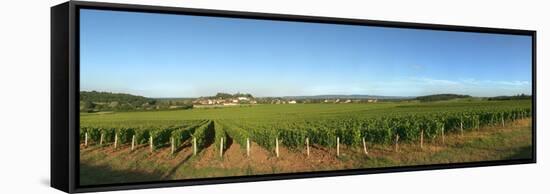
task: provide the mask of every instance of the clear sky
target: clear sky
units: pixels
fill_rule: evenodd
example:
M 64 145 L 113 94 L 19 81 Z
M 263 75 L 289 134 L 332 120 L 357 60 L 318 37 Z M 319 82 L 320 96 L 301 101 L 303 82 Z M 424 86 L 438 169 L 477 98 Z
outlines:
M 453 93 L 483 96 L 512 95 L 522 93 L 531 94 L 531 37 L 524 36 L 390 28 L 276 21 L 206 17 L 163 14 L 91 10 L 82 10 L 80 15 L 81 91 L 91 90 L 128 93 L 150 97 L 188 97 L 211 96 L 218 92 L 234 93 L 239 92 L 250 93 L 256 96 L 283 96 L 337 94 L 354 94 L 404 96 L 413 96 L 443 93 Z

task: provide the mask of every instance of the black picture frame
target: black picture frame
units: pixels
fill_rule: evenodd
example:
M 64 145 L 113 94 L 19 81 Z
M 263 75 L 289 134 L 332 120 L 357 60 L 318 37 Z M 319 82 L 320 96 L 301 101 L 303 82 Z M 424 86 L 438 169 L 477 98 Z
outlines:
M 325 17 L 232 11 L 139 5 L 76 1 L 70 1 L 51 7 L 51 186 L 67 193 L 152 188 L 227 183 L 320 177 L 398 172 L 409 171 L 445 169 L 503 165 L 536 163 L 536 31 L 526 30 L 460 26 L 449 25 L 414 23 Z M 79 14 L 80 8 L 142 12 L 223 17 L 252 19 L 275 20 L 320 23 L 372 26 L 450 31 L 502 34 L 525 35 L 532 37 L 532 122 L 532 158 L 512 160 L 476 162 L 452 164 L 439 164 L 399 167 L 389 167 L 354 170 L 343 170 L 320 172 L 291 173 L 267 175 L 257 175 L 237 177 L 210 178 L 186 180 L 160 181 L 156 182 L 101 185 L 95 186 L 79 186 L 79 145 L 77 129 L 79 124 L 78 110 L 79 86 Z

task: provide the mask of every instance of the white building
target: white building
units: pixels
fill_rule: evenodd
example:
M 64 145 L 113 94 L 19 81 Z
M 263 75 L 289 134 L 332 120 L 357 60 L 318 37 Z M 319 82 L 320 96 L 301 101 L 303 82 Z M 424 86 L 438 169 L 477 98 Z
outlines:
M 247 101 L 250 100 L 246 97 L 239 97 L 236 99 L 243 101 Z

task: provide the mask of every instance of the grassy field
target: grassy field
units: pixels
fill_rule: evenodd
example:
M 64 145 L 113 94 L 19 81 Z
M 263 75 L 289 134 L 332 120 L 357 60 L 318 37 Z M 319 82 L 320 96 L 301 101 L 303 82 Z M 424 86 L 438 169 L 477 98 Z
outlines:
M 494 108 L 522 108 L 531 106 L 531 100 L 507 101 L 485 101 L 473 99 L 471 100 L 463 100 L 425 103 L 413 102 L 388 102 L 364 104 L 265 104 L 235 107 L 204 109 L 192 109 L 186 110 L 164 111 L 132 112 L 110 113 L 101 113 L 97 114 L 81 113 L 81 124 L 86 125 L 94 124 L 117 123 L 123 123 L 127 124 L 145 122 L 154 122 L 179 121 L 205 119 L 213 120 L 216 119 L 241 119 L 284 120 L 337 118 L 342 117 L 355 117 L 368 118 L 391 114 L 418 114 L 438 112 L 458 112 L 470 109 Z
M 353 144 L 341 144 L 338 157 L 335 146 L 327 146 L 311 141 L 309 157 L 304 146 L 294 147 L 285 146 L 289 142 L 281 142 L 278 158 L 272 147 L 266 146 L 252 138 L 249 157 L 244 145 L 226 129 L 216 129 L 216 133 L 209 136 L 204 148 L 194 155 L 192 139 L 187 139 L 172 153 L 170 145 L 160 146 L 151 153 L 147 144 L 139 144 L 132 151 L 129 144 L 120 144 L 117 149 L 113 149 L 113 142 L 108 141 L 101 145 L 94 143 L 87 146 L 81 145 L 80 158 L 80 179 L 82 185 L 151 181 L 262 174 L 382 167 L 501 160 L 531 157 L 531 121 L 529 117 L 505 121 L 504 125 L 492 124 L 470 129 L 463 133 L 452 132 L 431 138 L 425 138 L 422 150 L 416 138 L 396 144 L 367 142 L 368 155 L 364 154 L 364 147 Z M 509 110 L 517 108 L 528 108 L 532 105 L 530 100 L 506 101 L 488 101 L 476 99 L 465 99 L 450 101 L 425 103 L 415 102 L 390 102 L 363 104 L 294 104 L 260 105 L 222 108 L 165 111 L 105 113 L 97 114 L 81 113 L 81 126 L 125 126 L 129 127 L 163 125 L 167 123 L 176 125 L 199 120 L 210 120 L 219 123 L 232 123 L 228 126 L 250 126 L 254 128 L 254 123 L 268 123 L 264 126 L 281 126 L 281 123 L 309 123 L 315 121 L 357 120 L 400 115 L 431 115 L 441 113 L 461 113 L 467 111 L 489 111 Z M 222 149 L 223 157 L 219 156 L 219 147 L 214 136 L 220 132 L 224 133 L 226 147 Z M 316 128 L 312 124 L 303 128 Z M 445 140 L 440 139 L 443 135 Z

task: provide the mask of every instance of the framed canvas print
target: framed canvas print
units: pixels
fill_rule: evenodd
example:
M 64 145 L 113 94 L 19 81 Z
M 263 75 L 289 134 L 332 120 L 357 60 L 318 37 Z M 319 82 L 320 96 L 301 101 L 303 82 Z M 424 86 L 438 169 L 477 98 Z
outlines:
M 214 10 L 71 1 L 51 8 L 51 73 L 52 79 L 51 186 L 66 192 L 83 192 L 315 177 L 532 163 L 536 162 L 536 78 L 536 31 L 396 22 Z

